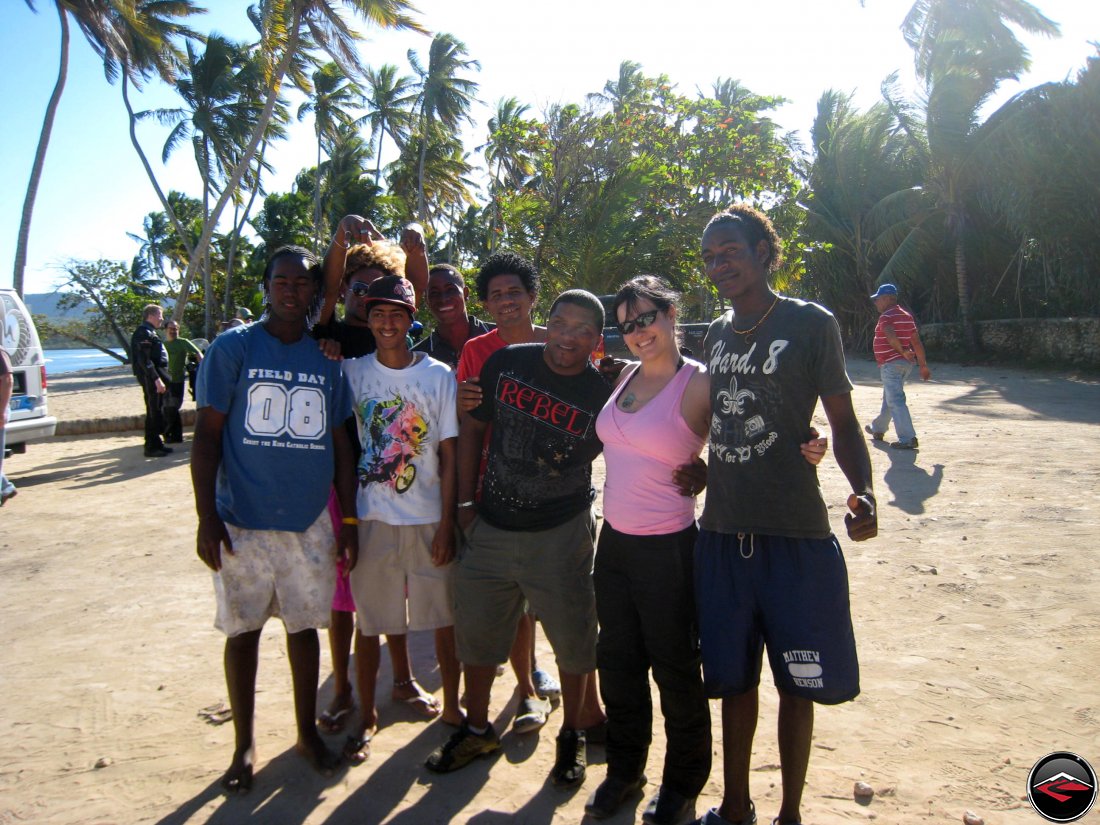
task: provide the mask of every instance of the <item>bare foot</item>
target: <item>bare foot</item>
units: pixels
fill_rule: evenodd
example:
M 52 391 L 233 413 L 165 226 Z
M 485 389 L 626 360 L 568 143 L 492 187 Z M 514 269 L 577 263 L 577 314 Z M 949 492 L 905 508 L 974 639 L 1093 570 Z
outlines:
M 296 751 L 312 765 L 317 772 L 326 777 L 332 777 L 339 764 L 339 756 L 328 749 L 318 732 L 314 729 L 311 736 L 307 733 L 305 737 L 300 737 L 295 746 Z
M 343 731 L 348 723 L 355 709 L 354 697 L 351 691 L 334 695 L 330 704 L 320 715 L 317 721 L 318 727 L 325 733 L 334 734 Z
M 254 747 L 251 746 L 245 749 L 235 751 L 230 766 L 221 779 L 220 784 L 227 794 L 232 794 L 242 795 L 246 794 L 251 790 L 253 777 Z

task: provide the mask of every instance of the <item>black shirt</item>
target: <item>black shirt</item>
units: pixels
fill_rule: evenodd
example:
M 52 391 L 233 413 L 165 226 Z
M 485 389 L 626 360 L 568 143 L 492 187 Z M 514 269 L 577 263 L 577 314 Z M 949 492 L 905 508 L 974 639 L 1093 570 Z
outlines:
M 603 449 L 595 431 L 595 418 L 610 396 L 611 388 L 596 368 L 590 365 L 579 375 L 563 376 L 555 372 L 543 361 L 544 344 L 523 344 L 507 347 L 492 354 L 482 368 L 480 381 L 484 391 L 483 402 L 469 414 L 492 425 L 487 464 L 478 510 L 481 517 L 498 528 L 513 530 L 544 530 L 563 524 L 590 506 L 596 495 L 591 482 L 591 463 Z
M 440 336 L 437 330 L 415 345 L 414 350 L 424 352 L 437 360 L 442 361 L 456 371 L 461 351 L 457 351 Z M 469 316 L 467 340 L 485 334 L 496 327 L 473 316 Z

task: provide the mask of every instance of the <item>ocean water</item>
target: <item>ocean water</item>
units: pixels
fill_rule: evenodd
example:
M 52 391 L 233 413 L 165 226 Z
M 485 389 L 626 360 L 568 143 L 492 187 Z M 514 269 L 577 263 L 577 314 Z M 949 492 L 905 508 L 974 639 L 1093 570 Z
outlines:
M 123 363 L 95 348 L 81 348 L 79 349 L 52 349 L 44 350 L 45 363 L 48 375 L 57 375 L 82 370 L 113 366 L 119 366 Z M 120 349 L 112 350 L 124 356 L 124 351 Z

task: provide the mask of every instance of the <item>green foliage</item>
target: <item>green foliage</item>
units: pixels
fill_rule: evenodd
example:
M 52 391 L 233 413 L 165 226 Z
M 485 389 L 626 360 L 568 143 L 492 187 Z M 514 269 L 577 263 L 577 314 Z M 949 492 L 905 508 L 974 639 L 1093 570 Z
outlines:
M 129 352 L 129 332 L 140 322 L 144 306 L 162 301 L 164 297 L 145 282 L 135 279 L 129 267 L 123 262 L 100 259 L 95 261 L 70 260 L 63 265 L 64 278 L 59 285 L 59 290 L 65 293 L 58 301 L 59 310 L 68 311 L 88 300 L 93 307 L 86 311 L 82 319 L 49 325 L 49 332 L 90 343 L 105 342 Z
M 722 99 L 680 95 L 666 76 L 646 77 L 636 63 L 625 62 L 616 81 L 608 81 L 602 94 L 590 96 L 587 109 L 576 105 L 554 106 L 542 121 L 515 121 L 508 141 L 530 155 L 533 172 L 528 178 L 502 176 L 496 181 L 495 204 L 500 213 L 499 243 L 530 257 L 543 275 L 546 296 L 575 285 L 601 293 L 612 292 L 629 277 L 646 272 L 661 274 L 686 293 L 688 314 L 709 319 L 715 297 L 702 273 L 697 249 L 701 229 L 714 213 L 734 201 L 751 201 L 783 216 L 782 229 L 793 239 L 800 217 L 787 208 L 798 191 L 789 144 L 764 113 L 783 101 L 747 92 Z M 798 264 L 782 273 L 790 285 L 797 285 Z

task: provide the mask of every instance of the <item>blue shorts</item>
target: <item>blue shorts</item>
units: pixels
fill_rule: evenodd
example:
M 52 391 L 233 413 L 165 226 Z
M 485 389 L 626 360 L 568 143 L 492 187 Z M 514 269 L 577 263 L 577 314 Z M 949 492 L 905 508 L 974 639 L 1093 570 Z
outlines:
M 695 548 L 695 582 L 705 689 L 710 698 L 740 695 L 758 686 L 763 650 L 766 645 L 776 687 L 785 693 L 827 705 L 852 700 L 859 692 L 859 671 L 850 612 L 846 565 L 837 538 L 807 539 L 755 534 L 726 534 L 701 529 Z

